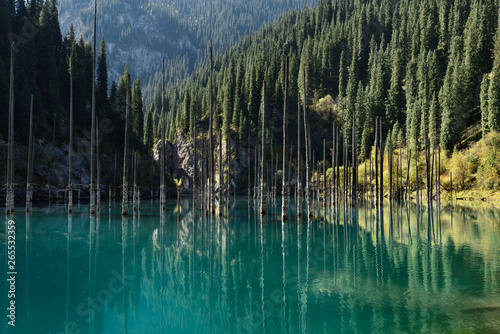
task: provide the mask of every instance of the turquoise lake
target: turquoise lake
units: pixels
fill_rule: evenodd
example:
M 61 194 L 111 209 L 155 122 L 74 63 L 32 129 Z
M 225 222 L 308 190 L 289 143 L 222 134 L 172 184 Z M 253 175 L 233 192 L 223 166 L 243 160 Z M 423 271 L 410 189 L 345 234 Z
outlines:
M 3 247 L 0 257 L 2 264 L 2 333 L 342 333 L 500 333 L 500 209 L 480 204 L 467 208 L 444 209 L 440 212 L 395 205 L 377 211 L 373 206 L 356 209 L 317 210 L 315 218 L 295 218 L 292 207 L 289 221 L 281 223 L 281 202 L 268 203 L 268 214 L 262 217 L 258 214 L 253 200 L 249 203 L 246 197 L 237 197 L 224 217 L 207 216 L 193 205 L 187 196 L 178 207 L 175 201 L 169 202 L 164 213 L 160 211 L 158 202 L 142 201 L 140 214 L 121 217 L 121 203 L 115 203 L 110 210 L 106 203 L 98 216 L 90 218 L 88 205 L 74 205 L 75 212 L 69 216 L 65 205 L 38 206 L 28 215 L 21 206 L 0 228 Z M 16 242 L 16 327 L 8 326 L 7 228 L 9 219 L 15 220 Z

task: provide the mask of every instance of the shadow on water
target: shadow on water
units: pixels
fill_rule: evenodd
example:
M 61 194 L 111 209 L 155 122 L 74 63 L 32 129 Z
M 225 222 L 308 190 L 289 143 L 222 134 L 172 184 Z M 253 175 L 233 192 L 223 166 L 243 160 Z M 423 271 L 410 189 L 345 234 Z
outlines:
M 499 210 L 490 207 L 437 210 L 391 204 L 380 208 L 369 205 L 355 209 L 348 207 L 315 210 L 316 218 L 295 217 L 294 201 L 290 201 L 290 220 L 281 222 L 281 203 L 269 201 L 267 215 L 258 214 L 258 203 L 245 198 L 232 200 L 221 217 L 193 209 L 189 200 L 168 203 L 165 212 L 160 212 L 158 203 L 143 203 L 140 214 L 122 218 L 119 203 L 89 219 L 86 205 L 76 206 L 73 214 L 68 215 L 64 206 L 36 207 L 31 214 L 15 213 L 17 248 L 16 317 L 19 331 L 29 333 L 314 333 L 326 331 L 392 333 L 401 332 L 498 331 L 500 327 L 500 241 Z M 5 226 L 0 232 L 6 243 Z M 0 259 L 6 263 L 4 251 Z

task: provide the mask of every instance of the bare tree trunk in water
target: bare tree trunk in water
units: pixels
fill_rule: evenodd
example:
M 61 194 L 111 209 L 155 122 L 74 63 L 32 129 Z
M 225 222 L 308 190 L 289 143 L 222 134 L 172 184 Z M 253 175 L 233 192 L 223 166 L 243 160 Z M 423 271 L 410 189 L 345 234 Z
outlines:
M 26 212 L 31 212 L 32 194 L 32 185 L 33 163 L 33 94 L 31 95 L 30 112 L 30 118 L 29 141 L 28 157 L 27 172 L 27 183 L 26 206 Z M 72 213 L 72 198 L 71 175 L 71 163 L 72 145 L 72 141 L 71 137 L 72 133 L 72 107 L 71 105 L 70 116 L 70 135 L 69 158 L 69 190 L 70 194 L 69 199 L 69 212 Z M 72 101 L 72 93 L 70 98 Z
M 130 88 L 129 90 L 130 82 L 130 73 L 127 78 L 127 83 L 126 106 L 125 130 L 124 152 L 123 175 L 123 184 L 122 207 L 122 215 L 128 215 L 128 188 L 127 171 L 128 141 L 128 121 L 130 102 Z
M 287 150 L 288 150 L 286 134 L 287 132 L 288 96 L 288 84 L 289 62 L 289 58 L 287 55 L 285 66 L 285 86 L 284 99 L 283 122 L 283 172 L 282 195 L 282 220 L 288 220 L 288 190 L 286 170 L 287 156 Z
M 261 162 L 260 197 L 260 214 L 266 214 L 266 195 L 264 183 L 265 182 L 264 178 L 265 158 L 265 142 L 266 130 L 265 126 L 266 112 L 266 82 L 264 79 L 263 86 L 263 101 L 262 124 L 261 135 L 262 153 Z

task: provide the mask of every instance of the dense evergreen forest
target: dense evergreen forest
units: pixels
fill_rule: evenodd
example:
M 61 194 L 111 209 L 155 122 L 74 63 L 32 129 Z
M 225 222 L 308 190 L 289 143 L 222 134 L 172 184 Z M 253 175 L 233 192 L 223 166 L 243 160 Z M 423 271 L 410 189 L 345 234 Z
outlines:
M 289 12 L 271 24 L 241 39 L 239 43 L 216 57 L 214 64 L 214 91 L 215 129 L 221 128 L 224 137 L 231 136 L 240 148 L 259 141 L 263 93 L 266 97 L 267 143 L 276 154 L 281 151 L 285 57 L 290 56 L 289 123 L 289 138 L 297 138 L 295 100 L 307 107 L 313 151 L 320 152 L 323 138 L 327 139 L 327 148 L 332 146 L 332 122 L 346 129 L 348 148 L 353 120 L 356 125 L 356 145 L 361 161 L 369 155 L 374 140 L 376 116 L 382 118 L 384 142 L 409 148 L 414 152 L 421 151 L 425 143 L 441 147 L 449 155 L 490 132 L 500 131 L 500 53 L 499 0 L 434 0 L 402 1 L 378 0 L 321 0 L 315 8 Z M 60 30 L 56 0 L 22 2 L 11 0 L 1 0 L 0 8 L 0 117 L 5 120 L 8 116 L 9 66 L 11 41 L 15 47 L 15 110 L 16 144 L 27 145 L 30 94 L 34 94 L 34 136 L 61 145 L 67 143 L 68 134 L 70 73 L 73 77 L 75 125 L 78 136 L 89 137 L 92 76 L 92 48 L 90 43 L 76 37 L 73 28 L 63 37 Z M 167 139 L 174 143 L 181 134 L 192 138 L 195 122 L 202 133 L 208 128 L 209 102 L 209 68 L 206 64 L 185 80 L 168 86 L 165 95 L 167 115 Z M 97 116 L 106 123 L 99 125 L 103 153 L 122 152 L 123 143 L 125 101 L 128 67 L 118 83 L 112 83 L 109 91 L 105 41 L 101 40 L 97 61 Z M 147 153 L 160 138 L 161 87 L 158 81 L 150 81 L 148 87 L 153 93 L 143 102 L 140 78 L 133 78 L 131 112 L 132 149 Z M 497 157 L 487 159 L 489 177 L 499 180 L 500 168 Z M 0 139 L 7 140 L 7 122 L 1 122 Z M 305 102 L 303 82 L 307 93 Z M 263 92 L 264 79 L 268 84 Z
M 306 103 L 310 125 L 314 132 L 312 136 L 313 149 L 320 153 L 323 137 L 332 142 L 332 121 L 348 130 L 346 140 L 350 148 L 352 122 L 355 117 L 357 137 L 356 147 L 362 161 L 369 153 L 374 141 L 376 116 L 382 118 L 384 141 L 395 146 L 407 146 L 414 152 L 422 150 L 425 142 L 434 147 L 440 146 L 450 155 L 455 147 L 464 148 L 470 135 L 477 140 L 483 134 L 500 130 L 500 29 L 498 25 L 499 1 L 484 0 L 430 0 L 408 1 L 370 0 L 365 1 L 321 0 L 314 10 L 306 9 L 289 13 L 270 25 L 248 36 L 215 60 L 214 67 L 214 97 L 216 114 L 215 127 L 222 127 L 224 136 L 238 139 L 242 148 L 259 138 L 263 94 L 267 96 L 268 119 L 265 124 L 269 127 L 268 144 L 273 143 L 275 150 L 280 151 L 283 108 L 283 77 L 285 56 L 290 56 L 290 101 L 302 100 L 304 72 L 307 89 Z M 209 101 L 208 88 L 209 69 L 206 65 L 181 84 L 169 86 L 166 93 L 168 104 L 167 138 L 173 142 L 179 133 L 192 134 L 193 124 L 198 121 L 204 129 L 208 127 Z M 158 125 L 161 95 L 157 88 L 152 102 L 147 101 L 147 118 L 151 118 Z M 297 107 L 294 103 L 289 103 L 290 124 L 294 123 Z M 493 156 L 491 173 L 500 176 L 500 167 Z M 296 138 L 296 127 L 290 127 L 291 138 Z M 263 93 L 263 81 L 267 81 L 267 88 Z M 159 138 L 158 126 L 155 131 L 155 138 Z
M 8 120 L 10 47 L 13 42 L 15 55 L 14 68 L 15 86 L 14 90 L 15 128 L 15 139 L 17 144 L 27 145 L 29 120 L 30 94 L 34 94 L 34 136 L 57 144 L 68 143 L 69 129 L 70 79 L 72 73 L 74 89 L 73 103 L 74 107 L 74 124 L 77 136 L 90 138 L 93 51 L 91 43 L 76 37 L 72 25 L 63 39 L 59 26 L 57 1 L 30 1 L 26 7 L 23 1 L 2 0 L 0 4 L 0 86 L 0 118 Z M 96 105 L 97 115 L 101 121 L 99 125 L 102 136 L 101 141 L 105 152 L 111 152 L 123 146 L 124 118 L 125 110 L 126 80 L 122 79 L 118 84 L 113 82 L 108 91 L 108 77 L 105 42 L 102 38 L 98 47 L 96 74 Z M 143 142 L 143 107 L 140 78 L 131 79 L 132 146 L 145 152 Z M 0 137 L 6 140 L 8 121 L 1 122 Z M 125 68 L 124 78 L 129 70 Z

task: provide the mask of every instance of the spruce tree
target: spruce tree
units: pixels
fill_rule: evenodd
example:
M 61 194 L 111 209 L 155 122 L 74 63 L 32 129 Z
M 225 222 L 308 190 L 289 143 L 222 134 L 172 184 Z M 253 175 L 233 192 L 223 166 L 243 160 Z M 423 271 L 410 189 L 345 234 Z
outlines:
M 143 140 L 144 124 L 144 114 L 142 96 L 141 87 L 141 83 L 139 77 L 137 77 L 133 84 L 132 91 L 132 101 L 131 105 L 132 109 L 132 132 L 135 138 L 138 142 Z
M 396 50 L 392 52 L 392 71 L 390 83 L 390 87 L 386 103 L 386 119 L 389 127 L 392 127 L 396 122 L 401 120 L 401 117 L 405 102 L 405 98 L 402 86 L 403 84 L 403 68 L 402 61 L 403 63 L 402 55 L 400 50 Z
M 104 40 L 104 35 L 100 42 L 100 48 L 97 61 L 96 98 L 98 103 L 101 107 L 105 107 L 107 99 L 108 81 L 108 76 L 106 55 L 107 51 L 106 44 Z
M 489 74 L 484 74 L 481 86 L 480 101 L 481 117 L 482 133 L 484 137 L 489 131 L 489 116 L 488 95 L 490 82 L 489 81 Z
M 344 96 L 345 97 L 348 78 L 347 65 L 347 61 L 346 56 L 344 50 L 342 50 L 340 59 L 339 72 L 339 93 L 338 93 L 341 100 Z
M 491 73 L 489 86 L 488 93 L 488 126 L 489 131 L 500 131 L 500 26 L 499 24 L 495 38 L 494 56 L 493 69 Z
M 234 94 L 235 90 L 234 86 L 235 82 L 234 73 L 234 65 L 232 59 L 225 73 L 224 77 L 223 88 L 222 87 L 223 101 L 222 109 L 223 115 L 223 119 L 222 132 L 223 138 L 228 138 L 230 132 L 232 120 L 232 114 L 234 106 Z
M 184 97 L 182 110 L 181 119 L 181 128 L 182 132 L 189 134 L 190 118 L 190 112 L 191 100 L 189 87 L 187 82 L 186 81 L 184 92 Z
M 151 111 L 149 111 L 146 116 L 146 119 L 144 131 L 144 145 L 148 150 L 152 149 L 152 148 L 154 144 L 153 123 L 153 116 Z

